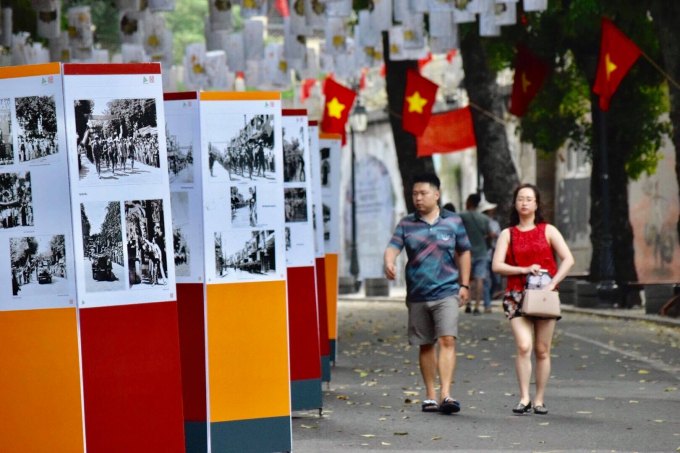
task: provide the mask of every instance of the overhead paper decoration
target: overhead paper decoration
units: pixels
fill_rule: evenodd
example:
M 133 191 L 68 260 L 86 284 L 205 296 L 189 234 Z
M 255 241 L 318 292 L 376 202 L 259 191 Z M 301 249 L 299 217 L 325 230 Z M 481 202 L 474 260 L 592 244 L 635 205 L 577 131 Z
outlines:
M 372 47 L 376 45 L 380 38 L 380 31 L 372 27 L 371 14 L 370 10 L 360 10 L 358 16 L 358 29 L 359 37 L 358 35 L 357 45 L 361 47 Z
M 147 0 L 148 7 L 150 11 L 175 11 L 175 0 Z
M 69 62 L 70 58 L 70 51 L 69 38 L 68 33 L 62 33 L 58 38 L 50 39 L 49 42 L 50 60 L 54 62 L 60 62 L 64 63 Z
M 206 51 L 204 43 L 195 43 L 186 46 L 186 50 L 184 58 L 185 78 L 185 83 L 187 83 L 191 89 L 199 89 L 208 85 L 208 78 L 206 72 Z
M 496 37 L 501 35 L 501 30 L 500 26 L 496 24 L 496 16 L 494 12 L 487 12 L 479 14 L 479 35 L 483 37 Z
M 145 52 L 152 57 L 158 55 L 163 56 L 166 46 L 165 40 L 166 36 L 166 30 L 165 19 L 163 15 L 159 13 L 150 13 L 145 16 L 143 23 L 144 35 L 144 44 Z
M 240 449 L 251 451 L 291 451 L 290 388 L 288 344 L 283 181 L 283 160 L 280 94 L 264 92 L 240 93 L 206 92 L 200 95 L 202 154 L 208 158 L 202 162 L 205 266 L 207 282 L 206 295 L 206 334 L 208 377 L 208 416 L 209 438 L 213 451 L 227 451 L 237 444 Z M 267 387 L 267 405 L 233 405 L 246 394 L 253 394 L 263 387 Z
M 264 56 L 264 23 L 260 20 L 246 20 L 244 23 L 243 38 L 244 36 L 244 43 L 248 43 L 248 45 L 244 46 L 245 50 L 245 56 L 246 60 L 262 60 Z
M 245 18 L 249 18 L 259 16 L 267 16 L 267 0 L 241 0 L 241 15 Z
M 147 4 L 146 0 L 115 0 L 116 9 L 123 11 L 125 10 L 134 11 L 139 11 L 146 8 L 146 4 Z M 144 6 L 144 8 L 141 7 Z
M 410 9 L 409 4 L 409 0 L 393 0 L 393 21 L 399 23 L 403 22 L 405 15 L 410 13 Z
M 144 44 L 144 26 L 143 24 L 146 18 L 147 12 L 144 12 L 128 10 L 119 12 L 119 35 L 121 43 L 130 44 Z
M 404 49 L 419 49 L 424 47 L 426 42 L 425 35 L 424 15 L 421 13 L 413 13 L 406 16 L 402 25 L 403 29 L 403 45 Z
M 325 36 L 326 40 L 326 53 L 333 56 L 345 53 L 347 49 L 346 38 L 347 40 L 347 32 L 344 20 L 339 18 L 328 18 Z
M 496 25 L 500 26 L 504 26 L 513 25 L 517 22 L 517 5 L 514 3 L 496 3 L 494 6 L 495 17 L 495 21 Z
M 244 44 L 243 34 L 240 32 L 229 35 L 226 51 L 227 55 L 227 62 L 230 71 L 235 72 L 244 71 L 246 68 L 246 64 Z
M 206 53 L 206 65 L 205 67 L 208 80 L 207 84 L 211 89 L 220 90 L 228 90 L 228 83 L 226 59 L 226 53 L 222 50 L 217 51 L 211 51 Z
M 206 18 L 205 22 L 206 22 L 205 32 L 206 42 L 206 49 L 210 51 L 211 50 L 222 50 L 226 49 L 229 35 L 231 33 L 227 30 L 210 30 L 209 22 L 209 18 Z
M 276 43 L 269 43 L 265 50 L 265 57 L 263 69 L 263 74 L 265 81 L 268 81 L 272 86 L 280 88 L 288 88 L 290 85 L 290 69 L 284 57 L 284 49 L 283 45 Z
M 529 12 L 535 12 L 546 11 L 548 4 L 548 0 L 523 0 L 523 5 L 524 11 Z
M 143 47 L 138 44 L 122 44 L 121 48 L 122 58 L 122 63 L 142 63 L 147 62 L 147 57 Z M 73 57 L 78 58 L 78 54 L 74 48 Z
M 352 0 L 338 0 L 336 1 L 330 1 L 325 4 L 327 17 L 337 17 L 346 18 L 351 16 L 352 12 Z
M 371 12 L 371 20 L 372 28 L 379 32 L 388 31 L 392 24 L 392 0 L 373 0 L 373 9 Z
M 305 63 L 303 67 L 300 71 L 300 75 L 301 79 L 315 79 L 318 77 L 319 69 L 319 63 L 317 59 L 316 52 L 313 48 L 306 48 Z
M 232 15 L 232 4 L 231 0 L 209 0 L 209 22 L 211 31 L 224 30 L 233 30 Z
M 322 42 L 319 46 L 319 51 L 320 53 L 319 58 L 320 70 L 326 74 L 330 74 L 334 73 L 335 69 L 334 59 L 332 55 L 329 55 L 326 51 L 326 45 Z
M 57 37 L 60 35 L 61 27 L 61 4 L 55 4 L 52 8 L 46 9 L 39 9 L 37 12 L 37 33 L 39 37 L 52 39 Z
M 299 33 L 304 35 L 308 34 L 308 27 L 306 19 L 305 12 L 306 5 L 304 0 L 289 0 L 289 8 L 290 14 L 289 19 L 291 23 L 291 28 Z
M 246 62 L 246 69 L 244 72 L 245 81 L 245 85 L 249 87 L 255 87 L 259 86 L 264 81 L 263 68 L 263 61 L 252 60 Z
M 6 47 L 10 47 L 12 42 L 13 14 L 13 10 L 10 8 L 4 8 L 0 11 L 2 12 L 2 32 L 0 44 Z
M 457 29 L 453 35 L 449 36 L 437 37 L 432 37 L 430 40 L 430 50 L 432 54 L 447 54 L 451 51 L 459 48 L 458 34 Z
M 394 26 L 389 30 L 388 35 L 390 47 L 389 59 L 395 61 L 401 61 L 409 59 L 408 51 L 404 47 L 404 34 L 402 26 Z
M 304 1 L 304 10 L 307 26 L 316 31 L 323 31 L 326 26 L 326 5 L 319 0 L 294 0 L 297 1 Z
M 284 57 L 286 61 L 291 62 L 295 61 L 295 67 L 291 66 L 292 69 L 302 69 L 305 62 L 306 52 L 306 37 L 302 34 L 296 34 L 295 30 L 291 30 L 291 23 L 289 18 L 284 18 Z
M 428 0 L 408 0 L 409 2 L 409 11 L 412 13 L 424 13 L 428 12 Z
M 470 11 L 468 7 L 470 2 L 467 0 L 453 0 L 454 4 L 454 22 L 459 23 L 472 23 L 476 21 L 476 17 L 475 13 Z
M 429 16 L 430 24 L 430 36 L 438 38 L 441 37 L 452 36 L 458 31 L 453 21 L 453 12 L 443 12 L 438 12 Z
M 494 0 L 468 0 L 467 11 L 472 13 L 479 14 L 485 13 L 493 11 Z M 463 2 L 466 0 L 453 0 L 456 1 Z
M 453 12 L 455 4 L 455 0 L 428 0 L 428 12 L 432 13 L 441 12 Z
M 28 40 L 31 35 L 27 32 L 21 32 L 12 36 L 12 43 L 10 48 L 12 61 L 12 65 L 16 66 L 28 64 L 27 51 L 28 46 L 29 48 Z

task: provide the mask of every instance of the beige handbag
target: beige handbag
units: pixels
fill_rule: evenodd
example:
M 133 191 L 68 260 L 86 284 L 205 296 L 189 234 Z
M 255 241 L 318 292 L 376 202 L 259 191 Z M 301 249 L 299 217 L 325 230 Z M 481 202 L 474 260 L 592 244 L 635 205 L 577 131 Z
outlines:
M 557 291 L 551 291 L 539 289 L 526 289 L 526 279 L 525 282 L 525 290 L 521 302 L 521 311 L 522 315 L 549 318 L 557 318 L 561 317 L 561 308 L 559 294 Z M 516 265 L 519 266 L 514 254 L 512 227 L 510 233 L 510 240 L 511 254 Z

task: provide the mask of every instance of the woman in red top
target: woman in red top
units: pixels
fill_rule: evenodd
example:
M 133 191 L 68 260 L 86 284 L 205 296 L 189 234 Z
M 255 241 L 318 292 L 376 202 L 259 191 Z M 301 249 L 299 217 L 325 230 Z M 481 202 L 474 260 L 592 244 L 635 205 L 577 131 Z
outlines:
M 503 307 L 510 322 L 517 346 L 516 368 L 521 398 L 513 413 L 528 413 L 532 407 L 529 391 L 532 370 L 531 357 L 533 332 L 535 339 L 536 373 L 536 394 L 534 398 L 534 413 L 547 415 L 548 411 L 544 403 L 545 390 L 550 373 L 550 350 L 556 319 L 523 316 L 521 312 L 521 301 L 526 284 L 526 275 L 541 275 L 540 269 L 547 270 L 551 278 L 550 282 L 542 289 L 555 290 L 558 284 L 567 274 L 574 263 L 572 255 L 560 232 L 553 226 L 544 222 L 540 210 L 540 194 L 534 185 L 525 184 L 518 187 L 514 192 L 514 204 L 510 216 L 510 228 L 504 230 L 499 237 L 492 263 L 493 272 L 508 276 L 508 282 L 503 302 Z M 558 269 L 553 252 L 559 256 L 561 263 Z

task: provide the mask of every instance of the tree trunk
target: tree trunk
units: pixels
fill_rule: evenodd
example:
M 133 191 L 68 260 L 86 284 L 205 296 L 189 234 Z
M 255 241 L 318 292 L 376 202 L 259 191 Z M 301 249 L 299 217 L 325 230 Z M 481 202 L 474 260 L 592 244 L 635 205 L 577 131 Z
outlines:
M 479 169 L 484 179 L 483 191 L 485 196 L 489 201 L 497 204 L 497 218 L 502 226 L 507 226 L 512 203 L 512 193 L 519 183 L 519 179 L 510 153 L 505 125 L 497 121 L 473 107 L 472 114 L 477 146 Z M 471 102 L 499 118 L 503 118 L 504 113 L 502 96 L 496 81 L 496 73 L 487 66 L 487 57 L 480 38 L 476 30 L 464 36 L 461 42 L 461 48 L 465 78 L 464 84 Z
M 398 61 L 391 61 L 389 57 L 389 40 L 387 32 L 383 32 L 383 49 L 386 68 L 386 89 L 388 100 L 388 111 L 403 187 L 404 198 L 408 212 L 415 212 L 412 196 L 412 180 L 415 175 L 425 172 L 435 172 L 432 157 L 417 157 L 417 143 L 414 135 L 403 130 L 401 116 L 404 100 L 406 81 L 406 73 L 409 68 L 418 68 L 417 61 L 412 60 Z
M 680 82 L 680 30 L 677 20 L 680 15 L 680 4 L 676 2 L 668 2 L 661 0 L 654 0 L 652 4 L 653 21 L 656 31 L 664 61 L 665 70 L 675 81 Z M 680 196 L 680 90 L 669 82 L 670 114 L 673 130 L 671 138 L 675 148 L 675 167 Z M 680 215 L 677 224 L 677 230 L 680 238 Z

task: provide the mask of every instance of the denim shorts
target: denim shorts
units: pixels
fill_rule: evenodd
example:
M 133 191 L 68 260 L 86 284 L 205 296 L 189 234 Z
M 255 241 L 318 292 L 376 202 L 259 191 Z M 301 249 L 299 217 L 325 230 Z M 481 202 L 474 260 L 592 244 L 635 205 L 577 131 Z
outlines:
M 485 256 L 480 258 L 476 258 L 472 260 L 471 278 L 476 278 L 485 279 L 489 278 L 489 259 Z

